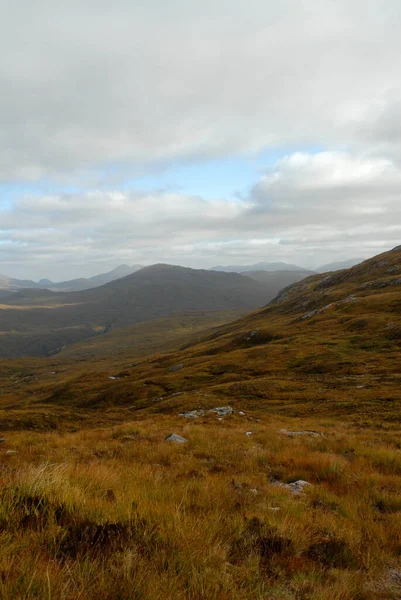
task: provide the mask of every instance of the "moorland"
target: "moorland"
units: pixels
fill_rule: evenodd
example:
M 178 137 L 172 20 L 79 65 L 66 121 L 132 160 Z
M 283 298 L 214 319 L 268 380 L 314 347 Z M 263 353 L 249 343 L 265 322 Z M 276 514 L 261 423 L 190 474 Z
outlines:
M 0 465 L 1 479 L 0 528 L 0 598 L 38 599 L 161 599 L 394 600 L 401 597 L 401 369 L 401 246 L 346 270 L 310 276 L 285 288 L 272 302 L 253 312 L 249 303 L 185 308 L 191 312 L 176 314 L 149 313 L 151 317 L 135 323 L 123 320 L 107 334 L 79 340 L 53 356 L 10 357 L 0 361 Z M 42 307 L 45 299 L 43 293 L 33 300 Z M 168 441 L 172 433 L 184 440 Z

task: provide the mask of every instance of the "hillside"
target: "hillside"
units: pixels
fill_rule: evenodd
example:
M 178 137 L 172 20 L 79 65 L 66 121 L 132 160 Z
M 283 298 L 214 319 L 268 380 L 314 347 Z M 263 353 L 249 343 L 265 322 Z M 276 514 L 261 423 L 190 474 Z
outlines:
M 106 377 L 93 380 L 90 374 L 69 384 L 64 383 L 61 397 L 55 389 L 51 398 L 61 398 L 71 404 L 102 406 L 131 403 L 135 397 L 139 407 L 144 407 L 148 399 L 163 395 L 163 403 L 156 408 L 167 410 L 188 400 L 192 408 L 196 404 L 199 390 L 208 390 L 209 403 L 243 403 L 251 408 L 297 415 L 304 413 L 343 414 L 358 420 L 359 410 L 376 418 L 385 419 L 386 410 L 399 411 L 399 364 L 401 332 L 401 275 L 401 249 L 397 248 L 349 269 L 328 275 L 314 275 L 283 290 L 270 305 L 230 324 L 224 325 L 201 339 L 187 342 L 186 347 L 170 355 L 154 356 L 126 374 L 123 380 L 111 382 Z M 141 273 L 140 278 L 149 281 L 154 270 L 167 279 L 170 270 L 176 273 L 177 279 L 198 278 L 197 272 L 186 273 L 179 269 L 161 266 Z M 172 375 L 167 368 L 177 363 L 183 364 L 183 368 Z M 111 356 L 108 363 L 111 370 L 118 369 L 119 361 L 115 366 Z M 126 278 L 121 286 L 131 290 L 130 278 Z M 184 391 L 179 400 L 173 399 L 173 393 Z M 136 358 L 128 351 L 124 362 Z M 63 365 L 63 356 L 51 359 Z M 208 281 L 218 275 L 206 272 Z M 227 275 L 227 285 L 236 276 Z M 151 377 L 152 383 L 143 383 Z
M 131 327 L 131 336 L 148 337 L 149 355 L 142 344 L 125 346 L 123 330 L 88 340 L 54 357 L 0 361 L 0 426 L 4 436 L 0 452 L 2 463 L 2 547 L 0 593 L 3 597 L 109 599 L 111 589 L 119 598 L 246 600 L 257 598 L 300 600 L 399 600 L 401 593 L 401 460 L 400 456 L 401 410 L 401 247 L 344 271 L 310 277 L 287 288 L 267 307 L 228 324 L 191 335 L 191 326 L 202 321 L 192 315 L 186 323 L 166 320 Z
M 292 284 L 302 280 L 314 273 L 300 270 L 294 271 L 271 271 L 258 270 L 254 271 L 246 271 L 243 275 L 251 278 L 265 285 L 269 291 L 269 302 L 276 297 L 279 292 L 284 288 Z
M 154 265 L 95 289 L 79 292 L 57 293 L 46 290 L 22 290 L 7 298 L 0 307 L 0 357 L 9 357 L 25 355 L 50 355 L 64 347 L 89 337 L 106 333 L 112 329 L 185 311 L 213 311 L 238 309 L 249 310 L 266 304 L 271 297 L 266 286 L 242 275 L 190 269 L 166 265 Z

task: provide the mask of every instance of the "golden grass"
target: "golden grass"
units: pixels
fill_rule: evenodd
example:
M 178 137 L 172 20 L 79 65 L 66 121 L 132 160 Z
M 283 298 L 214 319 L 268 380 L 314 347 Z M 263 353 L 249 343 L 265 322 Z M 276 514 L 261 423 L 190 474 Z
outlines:
M 191 331 L 188 323 L 171 331 L 167 322 L 160 322 L 147 332 L 140 327 L 118 332 L 83 344 L 65 356 L 7 361 L 0 364 L 0 427 L 6 440 L 0 447 L 1 502 L 0 507 L 0 598 L 48 599 L 299 600 L 395 600 L 401 598 L 401 403 L 400 384 L 401 302 L 398 287 L 361 288 L 401 260 L 400 251 L 338 275 L 333 284 L 316 275 L 289 291 L 287 299 L 235 322 L 203 333 Z M 213 414 L 191 421 L 177 416 L 183 410 L 210 408 L 230 404 L 237 412 L 220 421 Z M 313 484 L 296 496 L 285 485 L 301 479 Z M 174 445 L 163 440 L 173 431 L 189 439 L 185 445 Z M 289 436 L 279 430 L 319 432 L 320 436 Z M 135 332 L 145 336 L 137 345 L 131 342 Z
M 367 431 L 353 431 L 339 424 L 332 426 L 317 421 L 299 422 L 279 417 L 276 422 L 260 414 L 232 415 L 219 422 L 214 414 L 191 422 L 177 416 L 160 416 L 118 426 L 62 434 L 10 432 L 1 448 L 2 480 L 0 574 L 0 598 L 127 598 L 237 598 L 374 599 L 399 597 L 400 590 L 391 576 L 399 566 L 401 547 L 401 473 L 396 465 L 396 435 L 383 440 Z M 306 427 L 320 431 L 323 436 L 290 438 L 279 431 L 283 428 L 294 429 Z M 304 478 L 314 485 L 297 497 L 280 484 Z M 163 441 L 172 430 L 188 438 L 188 444 L 176 445 Z

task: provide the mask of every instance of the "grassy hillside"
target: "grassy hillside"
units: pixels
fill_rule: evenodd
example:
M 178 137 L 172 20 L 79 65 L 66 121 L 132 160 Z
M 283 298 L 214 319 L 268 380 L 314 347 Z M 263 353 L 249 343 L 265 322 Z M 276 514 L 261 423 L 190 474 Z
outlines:
M 124 347 L 116 334 L 117 355 L 93 354 L 85 362 L 82 355 L 1 362 L 1 418 L 5 440 L 0 448 L 2 467 L 0 598 L 175 599 L 395 600 L 401 598 L 401 396 L 400 391 L 401 322 L 401 247 L 341 273 L 313 276 L 286 289 L 272 305 L 236 321 L 184 339 L 180 350 L 172 339 L 169 353 L 145 355 Z M 228 404 L 235 412 L 222 418 L 207 410 Z M 173 431 L 188 440 L 178 445 L 164 440 Z M 199 410 L 194 420 L 179 416 L 180 411 Z M 291 485 L 301 479 L 309 485 Z
M 0 307 L 0 357 L 14 357 L 27 355 L 48 356 L 56 353 L 69 345 L 90 337 L 99 335 L 112 329 L 167 316 L 184 311 L 210 311 L 239 309 L 248 310 L 264 305 L 271 297 L 266 286 L 258 282 L 234 273 L 219 273 L 162 265 L 154 265 L 100 287 L 80 292 L 57 293 L 46 290 L 23 290 L 7 298 Z

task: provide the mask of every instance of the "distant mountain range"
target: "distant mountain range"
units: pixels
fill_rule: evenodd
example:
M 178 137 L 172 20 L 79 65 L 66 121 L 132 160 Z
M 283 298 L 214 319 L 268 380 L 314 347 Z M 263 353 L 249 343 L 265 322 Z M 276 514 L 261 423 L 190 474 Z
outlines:
M 232 272 L 243 273 L 251 271 L 266 271 L 270 272 L 275 271 L 293 271 L 291 272 L 299 271 L 304 272 L 307 274 L 312 274 L 316 271 L 311 271 L 298 266 L 293 264 L 289 264 L 284 262 L 260 262 L 255 264 L 249 265 L 240 265 L 216 266 L 211 269 L 215 271 Z
M 241 274 L 192 269 L 161 264 L 143 268 L 129 275 L 96 288 L 73 292 L 55 292 L 50 290 L 24 289 L 7 296 L 0 311 L 0 358 L 25 355 L 47 355 L 57 352 L 65 346 L 88 337 L 108 332 L 112 329 L 185 311 L 200 310 L 211 311 L 237 309 L 250 310 L 267 304 L 278 293 L 277 284 L 272 286 Z
M 339 261 L 326 264 L 316 268 L 317 273 L 322 273 L 326 272 L 339 270 L 346 269 L 350 268 L 364 261 L 364 258 L 353 258 L 342 261 Z
M 133 273 L 142 268 L 142 265 L 134 265 L 130 266 L 123 263 L 111 271 L 88 278 L 81 278 L 59 282 L 54 282 L 48 279 L 42 279 L 38 282 L 27 280 L 21 280 L 7 277 L 0 274 L 0 297 L 5 297 L 4 291 L 11 292 L 23 289 L 49 289 L 53 291 L 80 291 L 93 288 Z
M 6 298 L 12 293 L 22 289 L 48 289 L 55 292 L 62 291 L 68 292 L 81 291 L 97 287 L 139 271 L 144 266 L 136 264 L 131 266 L 125 264 L 121 264 L 113 270 L 87 278 L 80 278 L 58 282 L 47 279 L 42 279 L 38 282 L 31 280 L 23 280 L 0 275 L 0 300 Z M 317 273 L 348 268 L 363 261 L 364 259 L 355 258 L 344 261 L 326 264 L 313 270 L 305 269 L 296 265 L 283 262 L 261 262 L 249 265 L 241 265 L 215 266 L 210 271 L 245 273 L 259 273 L 259 275 L 252 275 L 253 278 L 264 283 L 268 283 L 273 287 L 275 278 L 261 275 L 262 272 L 275 273 L 283 273 L 276 278 L 277 282 L 284 280 L 286 285 L 299 280 L 295 273 L 299 273 L 304 277 Z

